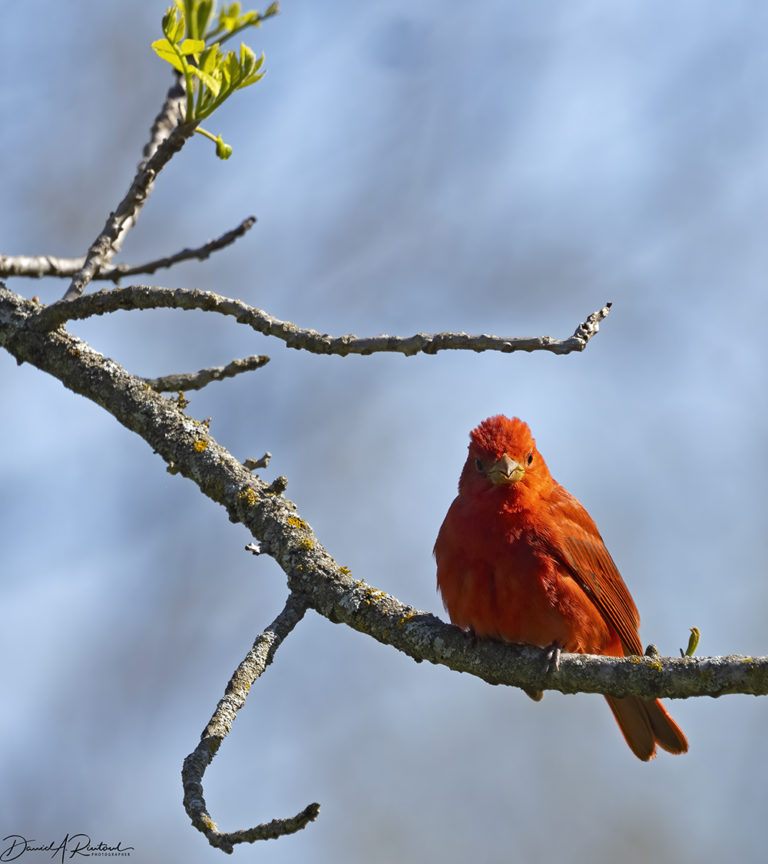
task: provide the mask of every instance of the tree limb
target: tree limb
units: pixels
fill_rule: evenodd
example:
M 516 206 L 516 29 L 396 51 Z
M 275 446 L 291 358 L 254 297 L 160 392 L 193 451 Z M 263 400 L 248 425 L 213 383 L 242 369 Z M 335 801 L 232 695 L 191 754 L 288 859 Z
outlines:
M 184 806 L 194 826 L 206 835 L 211 845 L 231 854 L 235 844 L 275 838 L 296 832 L 318 817 L 320 804 L 314 803 L 292 818 L 279 819 L 247 829 L 228 833 L 220 832 L 207 810 L 203 794 L 202 779 L 204 772 L 216 754 L 223 740 L 229 733 L 238 711 L 243 707 L 251 687 L 272 661 L 277 648 L 302 618 L 307 608 L 306 599 L 294 593 L 290 593 L 283 610 L 266 630 L 257 637 L 251 649 L 238 667 L 227 685 L 225 693 L 201 736 L 200 744 L 185 758 L 182 773 L 184 792 Z
M 256 223 L 256 218 L 252 216 L 244 220 L 237 226 L 219 237 L 195 248 L 186 248 L 175 254 L 138 265 L 121 264 L 101 268 L 93 277 L 93 281 L 100 280 L 109 280 L 116 283 L 123 278 L 134 275 L 154 273 L 158 269 L 171 267 L 178 263 L 192 259 L 205 260 L 214 252 L 226 247 L 244 235 Z M 53 277 L 72 277 L 84 264 L 86 258 L 62 258 L 48 255 L 34 256 L 12 256 L 0 254 L 0 277 L 16 276 L 32 278 Z
M 147 286 L 128 286 L 111 290 L 105 290 L 77 298 L 66 303 L 60 301 L 39 311 L 37 319 L 39 328 L 50 330 L 69 320 L 81 319 L 121 310 L 161 308 L 198 309 L 235 317 L 238 323 L 246 325 L 263 334 L 280 338 L 289 347 L 319 354 L 347 355 L 352 354 L 367 355 L 380 352 L 404 353 L 407 357 L 419 353 L 434 354 L 441 350 L 470 350 L 478 352 L 492 350 L 504 352 L 545 350 L 557 354 L 566 354 L 583 350 L 599 329 L 599 323 L 609 314 L 611 302 L 590 315 L 568 339 L 556 340 L 548 336 L 534 337 L 505 337 L 459 333 L 418 334 L 408 337 L 387 336 L 361 337 L 347 335 L 335 337 L 309 329 L 303 329 L 239 300 L 224 297 L 209 291 L 176 289 Z
M 296 514 L 296 505 L 281 494 L 285 481 L 278 478 L 271 486 L 252 474 L 211 436 L 207 426 L 182 413 L 177 404 L 155 393 L 147 384 L 63 329 L 45 333 L 37 327 L 38 305 L 0 287 L 0 343 L 20 362 L 26 361 L 57 377 L 69 388 L 100 404 L 125 426 L 140 435 L 167 462 L 169 469 L 192 479 L 206 495 L 226 508 L 230 519 L 244 524 L 258 542 L 260 551 L 271 555 L 286 573 L 289 589 L 306 597 L 308 605 L 334 623 L 344 623 L 402 651 L 418 661 L 425 660 L 478 676 L 490 683 L 516 686 L 528 690 L 554 689 L 564 693 L 591 692 L 617 696 L 666 697 L 719 696 L 728 693 L 768 694 L 768 657 L 671 658 L 651 657 L 610 658 L 585 655 L 562 655 L 559 670 L 547 672 L 540 649 L 475 640 L 457 628 L 403 603 L 360 580 L 354 580 L 347 569 L 338 565 L 318 541 L 308 524 Z

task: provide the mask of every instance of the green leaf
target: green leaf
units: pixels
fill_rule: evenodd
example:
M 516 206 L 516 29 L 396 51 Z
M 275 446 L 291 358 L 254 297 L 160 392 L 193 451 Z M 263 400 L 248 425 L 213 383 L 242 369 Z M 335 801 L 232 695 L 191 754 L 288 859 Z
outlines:
M 256 65 L 256 59 L 255 54 L 251 48 L 241 41 L 240 52 L 240 58 L 239 63 L 242 74 L 245 76 L 249 75 L 254 69 Z
M 235 2 L 227 6 L 223 6 L 219 16 L 219 28 L 231 32 L 237 27 L 239 16 L 240 18 L 240 2 Z
M 177 5 L 169 7 L 164 16 L 162 22 L 162 29 L 169 41 L 175 44 L 182 40 L 185 34 L 186 29 L 184 13 Z
M 242 89 L 255 83 L 256 83 L 263 78 L 265 73 L 261 73 L 255 74 L 243 80 L 238 84 L 237 89 Z
M 222 71 L 228 84 L 227 90 L 234 90 L 241 76 L 239 63 L 234 51 L 229 51 L 226 56 L 221 66 Z
M 247 46 L 241 43 L 241 57 L 240 61 L 241 75 L 241 79 L 237 85 L 238 90 L 255 83 L 263 77 L 264 73 L 258 74 L 264 62 L 264 56 L 263 52 L 257 61 L 254 52 Z
M 177 47 L 182 54 L 186 56 L 198 54 L 205 49 L 205 43 L 203 40 L 187 38 L 182 41 Z
M 164 14 L 161 23 L 161 27 L 163 32 L 167 34 L 169 30 L 173 24 L 175 20 L 176 11 L 174 7 L 169 7 Z
M 700 640 L 700 630 L 696 626 L 689 629 L 691 634 L 690 636 L 687 648 L 684 654 L 681 649 L 681 656 L 693 657 Z
M 213 75 L 209 74 L 198 67 L 193 66 L 189 66 L 189 72 L 198 77 L 215 96 L 218 96 L 221 89 L 221 82 Z
M 217 68 L 220 52 L 218 45 L 214 44 L 202 52 L 199 58 L 199 66 L 201 70 L 209 74 L 210 74 Z
M 194 31 L 189 34 L 195 38 L 200 39 L 204 38 L 206 32 L 214 11 L 214 0 L 200 0 L 194 16 Z
M 152 49 L 157 53 L 159 57 L 172 65 L 179 73 L 184 73 L 186 64 L 180 59 L 173 45 L 166 39 L 161 39 L 151 43 Z
M 153 50 L 185 77 L 187 96 L 186 122 L 198 122 L 211 114 L 236 90 L 251 85 L 263 77 L 264 54 L 258 57 L 250 47 L 241 42 L 239 55 L 234 51 L 223 53 L 221 43 L 245 27 L 258 24 L 262 16 L 252 11 L 242 14 L 239 1 L 224 5 L 218 17 L 219 21 L 218 29 L 207 32 L 214 14 L 216 4 L 215 0 L 174 0 L 162 18 L 162 26 L 165 37 L 152 43 Z M 219 138 L 215 139 L 210 133 L 204 133 L 217 143 L 217 154 L 221 158 L 229 158 L 232 149 Z M 278 6 L 274 3 L 268 9 L 268 14 L 275 14 Z M 205 41 L 206 34 L 210 44 L 207 48 Z

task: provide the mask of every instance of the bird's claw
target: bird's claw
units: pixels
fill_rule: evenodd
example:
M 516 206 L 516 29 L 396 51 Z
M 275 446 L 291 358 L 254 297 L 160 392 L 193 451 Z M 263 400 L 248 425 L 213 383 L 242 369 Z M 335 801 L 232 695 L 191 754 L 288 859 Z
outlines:
M 554 643 L 543 649 L 544 653 L 545 667 L 544 672 L 546 676 L 559 671 L 559 666 L 561 651 L 560 646 Z M 543 696 L 543 691 L 524 688 L 527 695 L 535 701 L 541 700 Z
M 545 649 L 545 655 L 546 665 L 545 674 L 549 675 L 554 672 L 558 672 L 560 663 L 561 649 L 557 643 L 554 643 Z

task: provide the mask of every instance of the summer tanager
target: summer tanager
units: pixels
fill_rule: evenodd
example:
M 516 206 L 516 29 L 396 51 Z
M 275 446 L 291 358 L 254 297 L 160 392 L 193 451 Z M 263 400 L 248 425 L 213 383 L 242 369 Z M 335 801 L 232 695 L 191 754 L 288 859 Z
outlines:
M 476 636 L 535 645 L 557 650 L 615 656 L 643 654 L 637 609 L 595 525 L 579 501 L 552 478 L 526 423 L 500 415 L 487 419 L 471 432 L 468 457 L 460 477 L 458 495 L 450 506 L 435 543 L 438 588 L 453 624 L 471 630 Z M 656 744 L 674 754 L 688 751 L 687 738 L 658 700 L 605 697 L 631 750 L 644 762 L 656 756 Z

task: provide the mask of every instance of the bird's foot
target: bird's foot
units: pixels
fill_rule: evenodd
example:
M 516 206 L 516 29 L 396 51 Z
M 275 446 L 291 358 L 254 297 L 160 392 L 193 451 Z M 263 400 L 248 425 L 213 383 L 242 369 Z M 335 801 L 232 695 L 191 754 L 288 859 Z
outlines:
M 558 671 L 561 652 L 561 647 L 556 643 L 553 644 L 543 649 L 544 653 L 543 656 L 545 663 L 545 667 L 544 672 L 546 676 Z M 526 694 L 535 701 L 540 701 L 543 697 L 543 691 L 529 689 L 525 689 Z
M 548 675 L 559 671 L 559 667 L 561 652 L 561 647 L 556 643 L 554 643 L 544 649 L 544 656 L 546 663 L 545 673 Z

